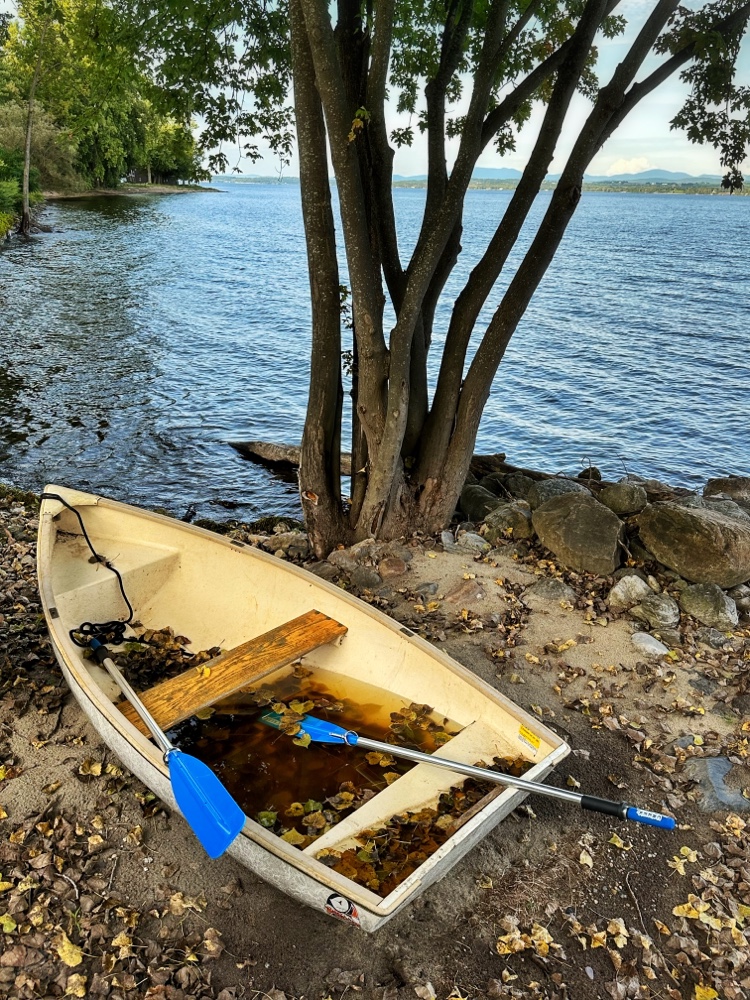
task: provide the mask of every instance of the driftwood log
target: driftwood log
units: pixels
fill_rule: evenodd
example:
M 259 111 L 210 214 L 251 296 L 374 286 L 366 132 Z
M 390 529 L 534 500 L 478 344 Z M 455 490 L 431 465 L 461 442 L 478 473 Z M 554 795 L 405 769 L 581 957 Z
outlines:
M 300 463 L 301 446 L 259 441 L 229 442 L 229 444 L 244 457 L 252 461 L 272 467 L 297 468 Z M 470 472 L 479 479 L 491 473 L 521 473 L 535 480 L 551 478 L 551 474 L 514 466 L 505 462 L 505 453 L 486 455 L 474 455 L 470 467 Z M 341 471 L 344 476 L 351 476 L 351 457 L 349 453 L 341 453 Z

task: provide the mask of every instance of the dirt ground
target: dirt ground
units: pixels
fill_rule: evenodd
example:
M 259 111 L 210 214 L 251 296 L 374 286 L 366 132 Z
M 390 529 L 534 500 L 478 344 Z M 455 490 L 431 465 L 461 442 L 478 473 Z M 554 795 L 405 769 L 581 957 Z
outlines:
M 101 743 L 65 687 L 48 647 L 33 578 L 36 522 L 33 498 L 5 493 L 0 509 L 0 997 L 94 996 L 179 999 L 195 997 L 337 1000 L 359 994 L 363 1000 L 461 1000 L 510 997 L 585 1000 L 637 997 L 739 1000 L 750 991 L 750 822 L 750 784 L 747 697 L 750 631 L 737 631 L 723 652 L 694 643 L 688 621 L 683 644 L 661 660 L 644 660 L 631 643 L 632 619 L 609 611 L 604 599 L 613 581 L 561 571 L 541 549 L 520 557 L 511 543 L 490 560 L 425 539 L 414 542 L 409 570 L 369 600 L 432 641 L 563 736 L 573 750 L 549 783 L 668 812 L 679 822 L 673 833 L 617 821 L 536 795 L 504 821 L 435 886 L 373 936 L 302 907 L 227 857 L 209 861 L 182 818 L 168 813 Z M 553 577 L 573 588 L 574 599 L 528 595 L 528 587 Z M 707 784 L 707 762 L 720 755 L 731 769 L 718 793 Z M 655 587 L 671 583 L 651 565 Z

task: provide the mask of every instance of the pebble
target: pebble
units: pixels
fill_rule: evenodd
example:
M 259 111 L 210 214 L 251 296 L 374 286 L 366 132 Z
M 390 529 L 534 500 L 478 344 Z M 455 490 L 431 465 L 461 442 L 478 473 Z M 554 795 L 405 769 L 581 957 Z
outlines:
M 669 652 L 669 648 L 649 634 L 644 632 L 636 632 L 631 635 L 631 640 L 636 649 L 641 653 L 646 656 L 654 658 L 661 658 Z
M 726 786 L 725 779 L 733 765 L 726 757 L 719 756 L 710 758 L 695 758 L 686 762 L 684 770 L 689 777 L 699 782 L 702 792 L 699 803 L 701 811 L 710 812 L 729 809 L 736 812 L 750 812 L 750 800 L 745 798 L 740 791 Z

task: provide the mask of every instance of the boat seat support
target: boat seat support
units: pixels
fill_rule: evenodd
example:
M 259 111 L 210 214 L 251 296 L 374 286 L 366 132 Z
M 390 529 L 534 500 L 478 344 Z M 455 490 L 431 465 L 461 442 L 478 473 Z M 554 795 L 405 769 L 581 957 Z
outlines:
M 166 730 L 183 720 L 254 683 L 278 669 L 291 663 L 321 646 L 340 639 L 348 630 L 345 626 L 316 610 L 312 610 L 236 647 L 205 663 L 199 668 L 191 668 L 140 693 L 140 697 L 160 727 Z M 145 736 L 150 734 L 129 702 L 123 702 L 117 707 Z

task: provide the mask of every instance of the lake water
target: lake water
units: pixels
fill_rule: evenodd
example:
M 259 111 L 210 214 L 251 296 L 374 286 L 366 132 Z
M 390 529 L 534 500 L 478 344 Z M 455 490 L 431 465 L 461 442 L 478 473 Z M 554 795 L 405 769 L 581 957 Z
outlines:
M 13 240 L 0 247 L 0 481 L 36 490 L 54 481 L 182 514 L 193 503 L 201 516 L 228 517 L 227 502 L 240 504 L 231 516 L 300 512 L 294 485 L 240 457 L 227 443 L 233 440 L 299 441 L 305 414 L 309 343 L 308 283 L 297 185 L 216 182 L 222 192 L 64 201 L 49 205 L 43 220 L 54 229 L 27 242 Z M 566 239 L 510 346 L 494 385 L 477 441 L 477 452 L 505 451 L 513 464 L 575 473 L 591 461 L 612 479 L 627 471 L 697 488 L 713 475 L 750 474 L 748 361 L 750 241 L 750 198 L 585 193 Z M 463 254 L 437 315 L 435 351 L 440 345 L 452 302 L 512 196 L 507 191 L 473 191 L 467 196 Z M 424 191 L 396 190 L 402 245 L 408 249 L 416 235 Z M 543 192 L 534 208 L 537 219 L 550 200 Z M 520 258 L 520 247 L 508 270 L 507 282 Z

